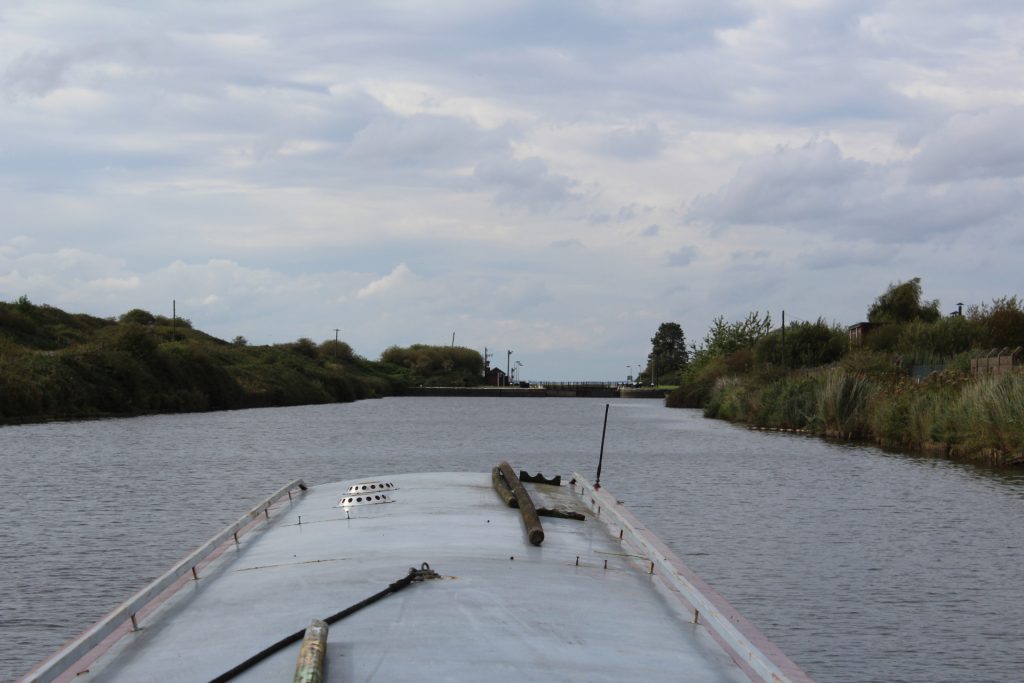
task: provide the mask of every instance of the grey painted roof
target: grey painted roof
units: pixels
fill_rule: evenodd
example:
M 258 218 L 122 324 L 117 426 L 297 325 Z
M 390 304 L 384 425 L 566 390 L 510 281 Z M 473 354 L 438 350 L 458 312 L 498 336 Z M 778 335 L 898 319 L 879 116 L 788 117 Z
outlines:
M 338 507 L 353 481 L 319 485 L 271 507 L 268 522 L 253 529 L 192 578 L 140 621 L 141 629 L 125 635 L 77 676 L 78 668 L 68 672 L 77 681 L 198 681 L 211 679 L 284 636 L 374 594 L 425 561 L 444 578 L 417 583 L 333 625 L 327 642 L 327 680 L 556 680 L 611 681 L 636 680 L 741 681 L 749 680 L 732 658 L 743 658 L 744 639 L 731 658 L 719 643 L 731 647 L 730 624 L 719 630 L 693 623 L 695 599 L 677 585 L 688 575 L 665 564 L 662 549 L 632 517 L 619 518 L 607 510 L 616 503 L 603 492 L 566 486 L 527 485 L 538 507 L 560 507 L 585 512 L 587 521 L 543 517 L 546 539 L 540 548 L 528 544 L 518 511 L 504 506 L 491 487 L 489 473 L 430 473 L 387 477 L 397 488 L 386 492 L 390 502 Z M 296 644 L 236 678 L 240 681 L 291 680 L 298 649 Z M 785 657 L 769 651 L 791 675 L 790 680 L 807 680 Z M 709 603 L 701 614 L 728 622 L 732 614 Z

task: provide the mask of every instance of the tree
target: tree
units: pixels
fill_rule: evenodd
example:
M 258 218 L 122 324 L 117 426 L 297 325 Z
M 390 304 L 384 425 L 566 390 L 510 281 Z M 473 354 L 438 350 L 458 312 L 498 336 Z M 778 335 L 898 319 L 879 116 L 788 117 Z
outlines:
M 768 334 L 771 329 L 771 316 L 767 311 L 763 318 L 757 311 L 751 311 L 743 321 L 726 322 L 723 315 L 713 319 L 711 328 L 704 338 L 702 352 L 710 356 L 724 356 L 743 349 L 752 349 L 759 339 Z
M 991 306 L 984 304 L 969 307 L 967 317 L 981 328 L 981 343 L 988 348 L 1016 347 L 1024 344 L 1024 304 L 1015 296 L 994 299 Z
M 936 322 L 941 316 L 938 300 L 921 302 L 922 290 L 919 276 L 905 282 L 890 284 L 887 290 L 875 300 L 868 310 L 868 321 L 872 323 L 906 323 L 918 320 L 925 322 Z
M 648 367 L 644 374 L 649 374 L 652 370 L 659 376 L 665 376 L 684 369 L 689 362 L 689 353 L 686 347 L 685 335 L 680 325 L 674 322 L 666 322 L 661 324 L 651 341 L 652 345 L 652 350 L 648 357 Z
M 119 317 L 119 321 L 123 323 L 131 323 L 149 326 L 156 324 L 156 317 L 151 313 L 142 309 L 135 308 L 123 314 Z

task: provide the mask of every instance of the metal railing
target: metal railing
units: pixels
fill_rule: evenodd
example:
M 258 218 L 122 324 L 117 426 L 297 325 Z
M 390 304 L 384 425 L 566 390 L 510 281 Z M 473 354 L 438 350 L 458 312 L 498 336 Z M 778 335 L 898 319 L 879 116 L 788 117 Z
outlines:
M 812 679 L 778 649 L 754 626 L 738 615 L 733 607 L 709 588 L 706 592 L 693 583 L 700 581 L 694 574 L 694 582 L 685 575 L 693 572 L 656 537 L 652 535 L 627 509 L 604 489 L 597 488 L 575 472 L 573 477 L 585 503 L 589 499 L 591 509 L 610 529 L 615 526 L 646 554 L 650 574 L 658 573 L 693 609 L 693 623 L 706 626 L 736 663 L 764 683 L 813 683 Z
M 232 537 L 238 542 L 238 532 L 262 514 L 269 520 L 269 509 L 273 503 L 287 495 L 290 500 L 293 489 L 306 490 L 307 486 L 302 479 L 295 479 L 259 503 L 235 522 L 228 526 L 161 576 L 145 587 L 87 630 L 81 635 L 24 677 L 24 683 L 49 683 L 57 678 L 119 628 L 130 622 L 133 630 L 138 628 L 137 614 L 148 604 L 183 576 L 191 572 L 194 578 L 198 578 L 197 569 L 198 565 Z
M 531 386 L 541 386 L 551 388 L 597 387 L 616 388 L 627 383 L 622 381 L 530 381 Z

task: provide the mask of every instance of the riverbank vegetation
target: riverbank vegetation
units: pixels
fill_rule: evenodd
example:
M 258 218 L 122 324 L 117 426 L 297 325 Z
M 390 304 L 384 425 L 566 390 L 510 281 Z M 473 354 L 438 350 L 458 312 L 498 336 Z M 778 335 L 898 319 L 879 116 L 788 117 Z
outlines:
M 689 363 L 679 371 L 681 385 L 666 398 L 668 406 L 703 408 L 706 416 L 742 422 L 757 428 L 799 430 L 828 437 L 869 440 L 881 445 L 1001 464 L 1024 462 L 1024 374 L 1019 369 L 1001 374 L 971 373 L 971 358 L 989 349 L 1012 349 L 1024 344 L 1024 310 L 1016 297 L 1005 297 L 942 317 L 937 301 L 922 301 L 919 279 L 891 285 L 868 309 L 868 325 L 860 343 L 851 347 L 848 329 L 821 319 L 787 324 L 784 330 L 772 327 L 769 316 L 752 313 L 744 320 L 730 323 L 718 317 L 700 346 L 691 345 Z
M 456 387 L 468 387 L 479 386 L 482 382 L 484 367 L 483 357 L 478 351 L 464 347 L 415 344 L 409 347 L 391 346 L 384 351 L 381 357 L 382 369 L 405 386 Z
M 290 343 L 251 347 L 242 336 L 229 343 L 192 328 L 189 320 L 165 318 L 136 308 L 115 319 L 104 319 L 31 303 L 25 296 L 13 303 L 0 303 L 0 422 L 211 410 L 350 401 L 389 394 L 401 386 L 402 378 L 389 375 L 385 367 L 354 355 L 347 343 L 331 340 L 318 344 L 305 337 Z

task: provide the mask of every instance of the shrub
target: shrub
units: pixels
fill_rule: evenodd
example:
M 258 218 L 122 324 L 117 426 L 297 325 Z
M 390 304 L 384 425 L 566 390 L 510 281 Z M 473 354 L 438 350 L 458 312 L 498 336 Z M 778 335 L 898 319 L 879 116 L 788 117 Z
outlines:
M 814 322 L 801 322 L 787 325 L 785 331 L 784 357 L 782 330 L 775 330 L 758 341 L 754 349 L 757 360 L 761 363 L 775 363 L 791 368 L 814 367 L 825 365 L 838 361 L 848 350 L 848 336 L 845 330 L 836 325 L 830 326 L 821 318 Z
M 463 347 L 436 346 L 416 344 L 406 348 L 395 346 L 390 347 L 382 353 L 381 362 L 395 367 L 405 382 L 412 384 L 424 384 L 430 386 L 474 386 L 480 384 L 483 372 L 483 358 L 479 352 Z
M 951 316 L 932 323 L 916 321 L 900 327 L 899 335 L 896 342 L 896 350 L 909 361 L 924 362 L 940 361 L 971 349 L 978 343 L 982 335 L 981 326 L 962 316 Z
M 354 353 L 350 345 L 343 341 L 328 340 L 321 343 L 318 350 L 319 357 L 326 360 L 345 361 L 352 361 L 354 358 Z
M 142 309 L 135 308 L 123 314 L 119 318 L 119 322 L 142 325 L 154 325 L 156 322 L 156 317 L 151 313 Z

